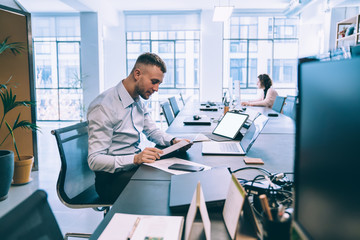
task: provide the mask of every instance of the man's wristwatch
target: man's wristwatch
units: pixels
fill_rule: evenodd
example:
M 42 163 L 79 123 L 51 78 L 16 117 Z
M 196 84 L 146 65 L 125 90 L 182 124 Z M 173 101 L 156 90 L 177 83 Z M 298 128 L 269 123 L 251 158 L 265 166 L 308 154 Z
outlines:
M 175 138 L 171 139 L 170 144 L 173 145 L 176 138 L 174 137 Z

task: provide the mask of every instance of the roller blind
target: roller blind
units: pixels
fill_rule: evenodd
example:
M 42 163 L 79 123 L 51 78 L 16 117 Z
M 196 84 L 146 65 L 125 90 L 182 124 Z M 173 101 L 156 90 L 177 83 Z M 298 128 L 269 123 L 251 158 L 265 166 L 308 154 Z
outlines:
M 128 11 L 124 12 L 125 16 L 126 26 L 126 32 L 149 31 L 169 31 L 200 30 L 200 15 L 201 11 L 200 11 L 164 12 L 132 12 Z

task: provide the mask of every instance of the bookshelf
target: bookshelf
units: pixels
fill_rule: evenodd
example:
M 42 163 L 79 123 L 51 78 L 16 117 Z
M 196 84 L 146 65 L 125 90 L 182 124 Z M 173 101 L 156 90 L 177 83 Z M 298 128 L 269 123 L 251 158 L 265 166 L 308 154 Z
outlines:
M 360 31 L 359 26 L 360 18 L 360 14 L 359 14 L 355 16 L 341 21 L 337 23 L 336 40 L 336 48 L 352 46 L 355 45 L 360 44 Z

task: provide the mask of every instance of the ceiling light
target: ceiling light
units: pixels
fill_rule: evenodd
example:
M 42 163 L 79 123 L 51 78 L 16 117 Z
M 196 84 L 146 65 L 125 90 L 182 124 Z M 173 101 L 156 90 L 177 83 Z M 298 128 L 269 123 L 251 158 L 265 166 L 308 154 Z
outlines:
M 231 15 L 234 8 L 233 6 L 215 6 L 214 10 L 213 21 L 216 22 L 223 22 L 227 20 Z

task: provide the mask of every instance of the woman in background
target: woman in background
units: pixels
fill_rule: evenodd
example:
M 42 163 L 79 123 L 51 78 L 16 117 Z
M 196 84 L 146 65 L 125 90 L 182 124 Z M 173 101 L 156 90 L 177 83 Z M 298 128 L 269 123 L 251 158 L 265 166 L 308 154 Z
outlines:
M 254 100 L 245 102 L 241 102 L 243 106 L 263 106 L 267 107 L 272 108 L 273 105 L 275 100 L 278 95 L 278 94 L 275 89 L 272 88 L 272 81 L 268 74 L 260 74 L 258 77 L 257 87 L 260 89 L 264 89 L 263 90 L 259 99 Z

